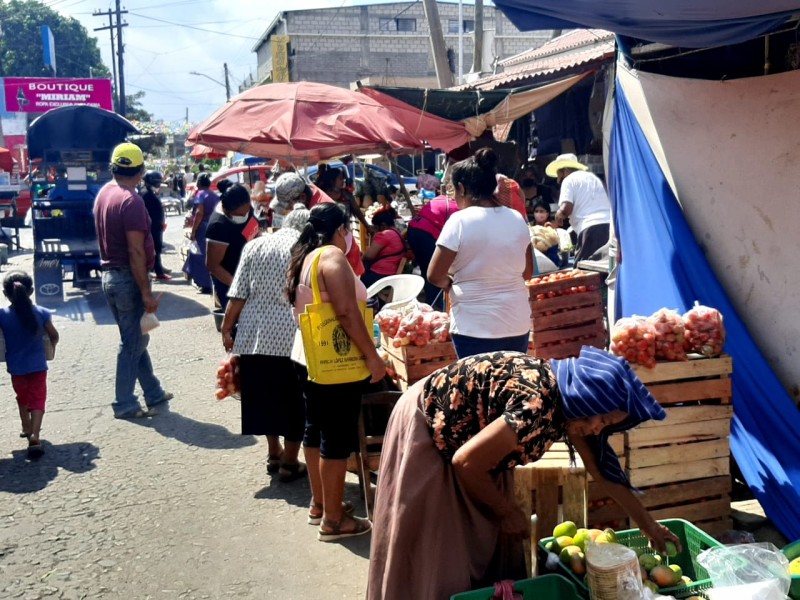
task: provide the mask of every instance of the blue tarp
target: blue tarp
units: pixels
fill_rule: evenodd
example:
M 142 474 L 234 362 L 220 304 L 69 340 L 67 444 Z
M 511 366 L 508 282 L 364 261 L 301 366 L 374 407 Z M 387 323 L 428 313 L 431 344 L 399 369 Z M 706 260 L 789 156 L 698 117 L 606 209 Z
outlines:
M 733 383 L 734 414 L 731 437 L 731 450 L 746 480 L 770 518 L 789 539 L 800 539 L 800 462 L 794 457 L 800 445 L 800 414 L 757 347 L 703 254 L 632 110 L 621 87 L 617 84 L 614 121 L 609 159 L 609 188 L 622 255 L 617 286 L 617 315 L 648 315 L 662 307 L 675 308 L 683 312 L 692 306 L 695 301 L 718 308 L 724 316 L 727 333 L 726 352 L 733 357 Z
M 495 5 L 522 31 L 550 29 L 595 28 L 605 29 L 618 34 L 649 41 L 690 48 L 714 47 L 743 42 L 775 30 L 794 12 L 800 11 L 800 1 L 796 0 L 624 0 L 569 0 L 495 0 Z

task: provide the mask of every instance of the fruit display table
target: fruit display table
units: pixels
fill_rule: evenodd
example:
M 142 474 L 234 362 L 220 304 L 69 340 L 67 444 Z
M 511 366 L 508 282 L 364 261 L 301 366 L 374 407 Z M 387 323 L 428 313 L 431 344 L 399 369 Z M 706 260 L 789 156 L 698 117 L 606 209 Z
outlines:
M 531 315 L 532 321 L 529 354 L 542 358 L 564 358 L 578 355 L 581 347 L 587 345 L 601 348 L 605 347 L 606 335 L 602 294 L 602 274 L 572 269 L 534 278 L 527 283 L 530 296 Z
M 395 381 L 399 389 L 405 391 L 410 386 L 440 368 L 455 362 L 456 358 L 455 348 L 452 341 L 442 342 L 432 342 L 423 346 L 407 345 L 395 346 L 394 339 L 382 333 L 381 338 L 381 347 L 389 356 L 392 363 L 392 367 L 396 375 Z
M 633 484 L 643 492 L 642 501 L 655 519 L 678 518 L 686 519 L 712 535 L 731 528 L 730 493 L 731 489 L 729 433 L 733 409 L 731 402 L 731 387 L 732 359 L 726 355 L 716 358 L 704 358 L 692 354 L 689 361 L 681 362 L 660 362 L 652 369 L 634 366 L 635 372 L 668 413 L 665 421 L 649 421 L 633 430 L 612 436 L 611 441 Z M 589 523 L 593 526 L 608 526 L 620 529 L 631 525 L 624 511 L 610 499 L 603 497 L 591 480 L 589 486 Z

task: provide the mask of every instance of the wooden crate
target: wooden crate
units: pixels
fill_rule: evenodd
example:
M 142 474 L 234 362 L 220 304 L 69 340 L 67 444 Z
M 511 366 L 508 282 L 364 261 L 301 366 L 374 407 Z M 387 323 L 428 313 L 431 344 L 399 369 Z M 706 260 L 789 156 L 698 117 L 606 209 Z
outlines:
M 452 341 L 444 342 L 430 343 L 424 346 L 415 346 L 411 345 L 394 347 L 393 339 L 381 333 L 381 346 L 390 356 L 393 367 L 397 375 L 397 383 L 401 390 L 406 390 L 409 386 L 437 370 L 456 361 L 456 353 Z
M 582 271 L 580 276 L 553 282 L 529 285 L 532 324 L 529 353 L 542 358 L 562 358 L 578 355 L 582 346 L 587 345 L 604 348 L 606 339 L 602 293 L 602 274 Z M 571 289 L 579 287 L 585 291 L 565 293 Z
M 731 382 L 732 362 L 730 356 L 708 359 L 693 355 L 687 362 L 660 362 L 653 370 L 635 365 L 634 370 L 667 412 L 665 421 L 648 421 L 637 428 L 613 437 L 622 439 L 615 442 L 615 449 L 633 484 L 644 492 L 641 500 L 655 518 L 685 518 L 712 535 L 731 528 L 730 495 L 731 490 L 729 433 L 733 409 L 731 402 Z M 589 483 L 589 522 L 594 525 L 633 527 L 622 509 L 610 500 L 594 482 Z

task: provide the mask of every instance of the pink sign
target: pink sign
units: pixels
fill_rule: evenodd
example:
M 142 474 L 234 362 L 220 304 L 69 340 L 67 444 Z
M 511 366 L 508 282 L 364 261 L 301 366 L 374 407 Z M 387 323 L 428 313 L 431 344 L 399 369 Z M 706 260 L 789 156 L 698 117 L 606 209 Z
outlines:
M 21 78 L 5 77 L 4 82 L 6 112 L 15 112 L 41 113 L 57 107 L 76 105 L 88 105 L 113 111 L 111 80 L 105 79 L 47 78 Z

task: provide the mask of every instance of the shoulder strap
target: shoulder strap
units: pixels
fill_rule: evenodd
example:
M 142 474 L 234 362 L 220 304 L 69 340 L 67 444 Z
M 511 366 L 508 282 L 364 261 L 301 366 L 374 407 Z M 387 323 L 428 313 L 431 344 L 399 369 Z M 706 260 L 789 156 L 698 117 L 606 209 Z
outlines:
M 311 267 L 311 285 L 313 297 L 313 304 L 321 304 L 321 295 L 318 282 L 318 267 L 322 251 L 319 251 L 313 259 Z

